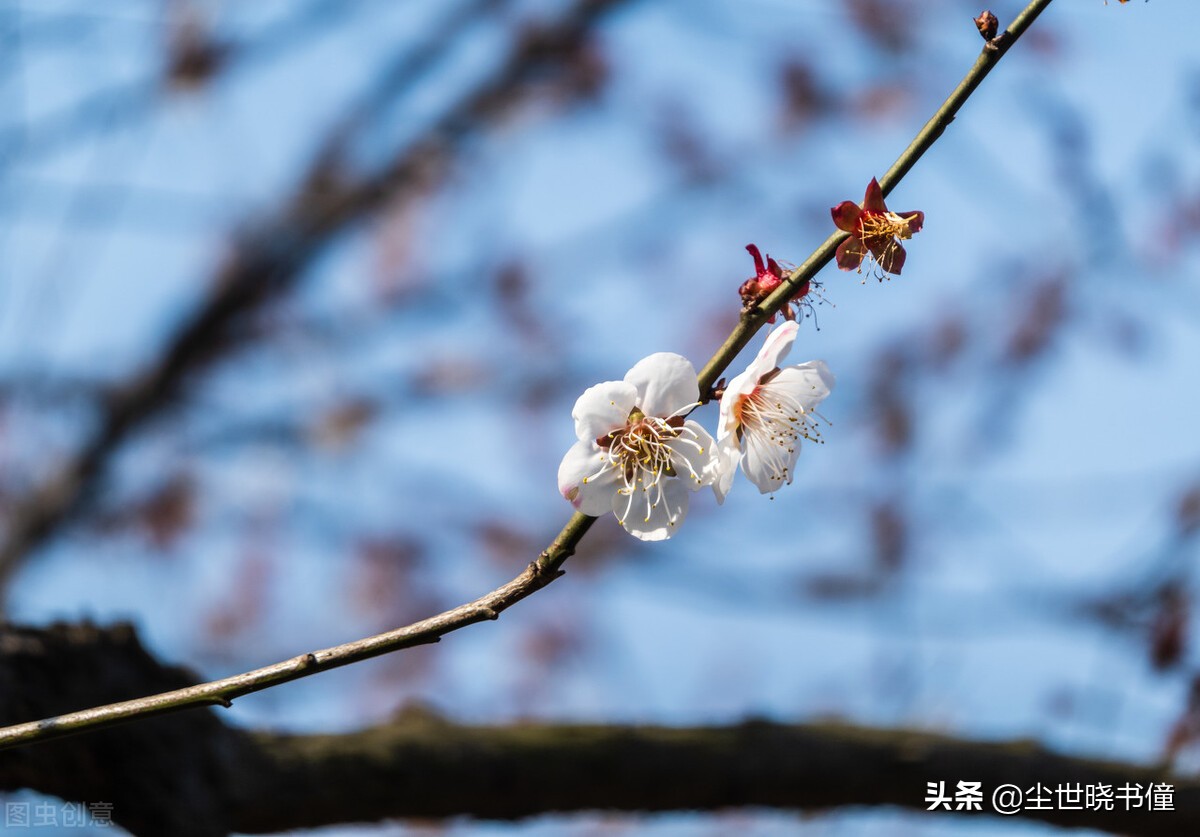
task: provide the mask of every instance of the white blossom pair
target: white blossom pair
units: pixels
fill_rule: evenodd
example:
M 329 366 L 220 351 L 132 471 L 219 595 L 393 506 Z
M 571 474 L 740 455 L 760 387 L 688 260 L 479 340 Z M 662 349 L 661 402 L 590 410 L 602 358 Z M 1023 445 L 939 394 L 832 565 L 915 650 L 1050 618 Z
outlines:
M 669 539 L 686 517 L 690 492 L 710 485 L 720 503 L 728 493 L 738 466 L 766 494 L 791 481 L 801 439 L 813 439 L 817 433 L 812 411 L 829 393 L 835 380 L 822 360 L 781 368 L 777 364 L 789 351 L 799 325 L 789 320 L 774 330 L 752 364 L 730 382 L 722 397 L 717 439 L 687 416 L 700 402 L 695 367 L 686 359 L 673 353 L 657 353 L 638 362 L 622 380 L 593 385 L 578 399 L 572 412 L 578 440 L 562 460 L 558 475 L 559 491 L 582 513 L 597 517 L 611 510 L 625 529 L 643 541 Z

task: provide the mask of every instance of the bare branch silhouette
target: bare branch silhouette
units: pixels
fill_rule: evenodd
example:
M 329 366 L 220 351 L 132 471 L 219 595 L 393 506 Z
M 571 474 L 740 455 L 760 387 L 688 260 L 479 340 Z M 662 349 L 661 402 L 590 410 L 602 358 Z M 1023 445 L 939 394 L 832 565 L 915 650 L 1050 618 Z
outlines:
M 395 818 L 442 819 L 452 817 L 511 820 L 553 812 L 600 811 L 634 813 L 761 807 L 800 812 L 851 806 L 892 806 L 925 812 L 928 782 L 979 781 L 986 794 L 1000 785 L 1109 785 L 1174 783 L 1173 810 L 1073 810 L 1024 808 L 1015 816 L 1071 828 L 1092 828 L 1135 835 L 1194 832 L 1200 825 L 1200 781 L 1172 776 L 1162 768 L 1059 755 L 1031 741 L 983 742 L 905 729 L 880 729 L 829 722 L 789 724 L 756 719 L 728 726 L 682 727 L 521 723 L 505 726 L 462 726 L 425 709 L 409 708 L 384 724 L 348 734 L 293 735 L 229 728 L 212 712 L 188 713 L 0 755 L 0 789 L 29 788 L 70 800 L 112 802 L 113 820 L 139 836 L 216 837 L 232 832 L 262 833 Z M 1 632 L 0 682 L 11 684 L 0 699 L 0 719 L 22 711 L 39 713 L 100 694 L 111 696 L 195 680 L 186 670 L 161 665 L 143 649 L 129 626 L 56 625 L 46 629 L 6 627 Z

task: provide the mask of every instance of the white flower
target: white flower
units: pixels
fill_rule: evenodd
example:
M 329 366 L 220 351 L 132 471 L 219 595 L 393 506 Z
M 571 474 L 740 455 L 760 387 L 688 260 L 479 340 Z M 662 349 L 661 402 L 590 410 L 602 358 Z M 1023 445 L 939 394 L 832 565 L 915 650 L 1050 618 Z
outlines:
M 588 388 L 577 401 L 572 413 L 579 441 L 566 453 L 558 472 L 559 491 L 582 513 L 596 517 L 612 510 L 621 526 L 639 539 L 652 541 L 670 538 L 686 516 L 690 491 L 713 484 L 719 464 L 713 437 L 696 422 L 683 418 L 700 400 L 696 373 L 690 361 L 673 353 L 656 353 L 638 362 L 621 381 L 610 381 Z
M 784 482 L 791 483 L 801 439 L 814 439 L 820 436 L 811 412 L 830 393 L 835 379 L 823 361 L 813 361 L 780 369 L 778 363 L 790 350 L 798 329 L 797 322 L 787 321 L 772 331 L 758 355 L 748 368 L 729 383 L 721 399 L 717 438 L 721 463 L 719 480 L 712 487 L 721 503 L 730 488 L 739 460 L 743 472 L 765 494 L 777 490 Z

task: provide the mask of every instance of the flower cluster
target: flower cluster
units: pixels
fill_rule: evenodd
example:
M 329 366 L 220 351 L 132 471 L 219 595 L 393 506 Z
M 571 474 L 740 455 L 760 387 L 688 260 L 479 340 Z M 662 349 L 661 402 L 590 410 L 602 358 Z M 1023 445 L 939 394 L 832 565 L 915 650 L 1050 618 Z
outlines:
M 596 517 L 612 510 L 620 524 L 638 539 L 653 541 L 671 537 L 686 517 L 690 492 L 711 486 L 719 502 L 724 501 L 738 466 L 763 494 L 772 492 L 791 479 L 801 440 L 818 438 L 812 410 L 829 394 L 835 380 L 822 360 L 781 368 L 777 364 L 788 352 L 796 335 L 798 324 L 789 320 L 771 333 L 755 361 L 723 390 L 717 439 L 687 415 L 700 404 L 696 372 L 689 360 L 673 353 L 656 353 L 637 363 L 622 380 L 600 383 L 583 392 L 572 411 L 578 441 L 569 449 L 558 469 L 559 492 L 582 513 Z

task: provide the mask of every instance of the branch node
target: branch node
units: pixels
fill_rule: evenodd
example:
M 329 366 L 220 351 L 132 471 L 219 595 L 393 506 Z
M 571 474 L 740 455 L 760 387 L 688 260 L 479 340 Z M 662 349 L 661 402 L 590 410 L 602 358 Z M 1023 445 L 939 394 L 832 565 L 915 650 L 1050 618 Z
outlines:
M 998 52 L 1007 47 L 1009 42 L 1013 39 L 1010 31 L 1006 30 L 994 38 L 987 41 L 984 48 L 985 52 L 993 53 Z

